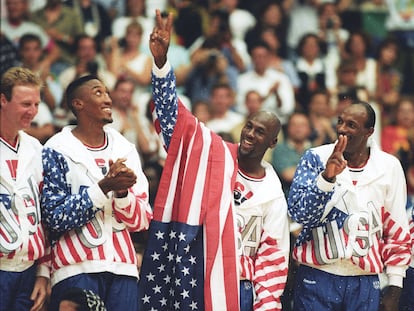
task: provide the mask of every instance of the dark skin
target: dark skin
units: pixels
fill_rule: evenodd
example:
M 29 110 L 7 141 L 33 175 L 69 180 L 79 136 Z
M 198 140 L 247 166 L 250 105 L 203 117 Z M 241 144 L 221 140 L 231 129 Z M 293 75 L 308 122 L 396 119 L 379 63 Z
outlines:
M 281 127 L 280 122 L 274 113 L 262 111 L 260 111 L 249 117 L 241 131 L 240 144 L 238 150 L 238 164 L 240 169 L 250 175 L 250 176 L 259 178 L 264 176 L 265 170 L 261 163 L 264 155 L 268 148 L 274 148 L 277 143 L 277 136 Z
M 249 118 L 242 130 L 240 144 L 238 152 L 238 164 L 241 170 L 253 177 L 263 177 L 266 170 L 262 167 L 261 162 L 264 154 L 268 148 L 273 148 L 277 142 L 277 138 L 280 128 L 280 122 L 274 113 L 261 111 L 257 113 Z M 173 17 L 171 13 L 168 15 L 167 19 L 163 19 L 159 10 L 156 10 L 156 24 L 150 36 L 150 49 L 157 67 L 162 68 L 167 61 L 167 54 L 171 36 L 171 30 L 173 21 Z
M 77 96 L 72 103 L 76 113 L 77 121 L 77 125 L 72 131 L 73 135 L 79 139 L 83 143 L 89 146 L 103 146 L 105 139 L 105 133 L 103 127 L 107 124 L 112 122 L 111 109 L 112 105 L 112 101 L 105 86 L 98 80 L 90 80 L 80 87 L 77 92 Z M 128 189 L 134 185 L 137 177 L 133 171 L 125 165 L 126 159 L 121 158 L 114 161 L 109 159 L 109 173 L 101 180 L 97 183 L 105 194 L 113 190 L 116 198 L 125 197 L 128 193 Z
M 368 114 L 363 106 L 358 104 L 353 104 L 344 110 L 339 117 L 337 126 L 338 140 L 331 155 L 327 160 L 326 167 L 322 174 L 325 179 L 331 182 L 335 182 L 336 176 L 342 172 L 347 166 L 356 167 L 362 167 L 369 157 L 370 151 L 367 145 L 367 140 L 373 134 L 374 128 L 366 128 L 365 124 L 368 118 Z M 401 288 L 396 286 L 391 285 L 386 288 L 382 297 L 379 311 L 398 311 L 399 300 L 401 293 Z

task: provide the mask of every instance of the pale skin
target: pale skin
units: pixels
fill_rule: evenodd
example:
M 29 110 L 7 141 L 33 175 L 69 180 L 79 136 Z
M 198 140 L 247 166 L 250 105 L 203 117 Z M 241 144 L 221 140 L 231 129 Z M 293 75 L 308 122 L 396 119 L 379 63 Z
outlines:
M 8 101 L 4 94 L 1 94 L 1 102 L 2 112 L 0 115 L 0 136 L 13 146 L 15 144 L 19 130 L 28 128 L 30 124 L 37 112 L 40 99 L 40 87 L 29 85 L 15 85 L 12 92 L 12 97 L 10 101 Z M 30 299 L 34 301 L 34 303 L 30 311 L 40 311 L 45 303 L 48 292 L 49 281 L 47 278 L 38 276 L 36 279 Z

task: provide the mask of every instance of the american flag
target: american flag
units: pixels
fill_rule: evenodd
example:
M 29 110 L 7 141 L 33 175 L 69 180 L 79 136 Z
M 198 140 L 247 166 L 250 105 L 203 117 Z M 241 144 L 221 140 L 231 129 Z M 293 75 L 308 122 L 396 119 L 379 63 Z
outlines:
M 141 302 L 144 310 L 203 310 L 204 301 L 203 282 L 204 277 L 203 264 L 203 237 L 202 226 L 192 226 L 182 223 L 177 222 L 163 223 L 155 220 L 151 225 L 150 238 L 148 242 L 148 248 L 146 252 L 146 257 L 147 264 L 141 275 L 141 283 L 145 283 L 145 292 L 141 298 Z
M 237 146 L 224 143 L 221 138 L 205 128 L 183 105 L 179 103 L 177 122 L 171 137 L 167 137 L 168 155 L 154 205 L 154 216 L 149 229 L 149 240 L 144 256 L 139 285 L 141 310 L 160 310 L 239 310 L 239 297 L 238 258 L 236 252 L 235 223 L 233 200 L 233 189 L 237 168 L 236 160 Z M 168 92 L 175 92 L 175 88 L 169 85 L 168 77 L 152 83 L 159 83 L 164 98 L 168 96 Z M 168 117 L 155 120 L 156 126 L 160 122 L 169 122 Z M 158 103 L 155 95 L 156 106 L 163 103 Z

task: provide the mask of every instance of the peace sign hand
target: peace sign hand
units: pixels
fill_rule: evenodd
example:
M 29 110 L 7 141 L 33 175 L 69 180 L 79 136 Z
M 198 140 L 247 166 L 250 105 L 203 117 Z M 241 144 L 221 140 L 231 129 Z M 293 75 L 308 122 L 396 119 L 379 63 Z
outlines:
M 347 161 L 344 159 L 343 154 L 347 144 L 347 137 L 343 135 L 339 135 L 338 140 L 331 155 L 327 161 L 325 170 L 322 173 L 323 178 L 330 182 L 334 182 L 337 175 L 341 173 L 345 169 L 347 165 Z
M 158 68 L 162 68 L 167 60 L 167 53 L 170 41 L 172 24 L 173 22 L 173 14 L 169 12 L 167 20 L 165 22 L 161 16 L 161 12 L 157 8 L 156 13 L 156 25 L 153 30 L 150 36 L 150 49 L 154 59 L 155 63 Z

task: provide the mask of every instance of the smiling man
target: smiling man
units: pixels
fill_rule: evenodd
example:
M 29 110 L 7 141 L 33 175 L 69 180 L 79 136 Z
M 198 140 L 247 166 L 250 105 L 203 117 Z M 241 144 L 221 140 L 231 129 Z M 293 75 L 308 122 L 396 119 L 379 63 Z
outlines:
M 47 287 L 49 275 L 47 267 L 43 264 L 37 264 L 46 253 L 45 236 L 41 220 L 39 195 L 42 182 L 42 166 L 41 151 L 42 147 L 38 140 L 22 131 L 28 128 L 38 111 L 38 107 L 41 100 L 40 93 L 42 86 L 42 81 L 29 69 L 14 66 L 4 73 L 1 80 L 0 141 L 0 220 L 0 310 L 27 310 L 36 311 L 42 308 L 47 296 Z
M 289 241 L 287 206 L 280 181 L 271 165 L 262 159 L 267 149 L 275 147 L 281 125 L 276 115 L 269 112 L 259 112 L 250 117 L 241 131 L 240 145 L 227 143 L 197 120 L 181 103 L 177 97 L 174 73 L 166 56 L 170 39 L 172 18 L 171 14 L 166 24 L 162 21 L 159 10 L 156 14 L 157 25 L 150 37 L 150 47 L 154 59 L 152 83 L 155 106 L 156 126 L 161 129 L 161 135 L 168 154 L 154 206 L 154 217 L 150 227 L 149 240 L 143 263 L 140 285 L 142 289 L 141 310 L 175 310 L 179 305 L 181 309 L 226 310 L 281 310 L 280 296 L 283 292 L 287 276 Z M 159 258 L 169 258 L 160 262 Z
M 69 287 L 76 287 L 92 291 L 101 296 L 108 310 L 137 310 L 137 298 L 138 292 L 137 281 L 136 256 L 129 232 L 144 230 L 148 228 L 152 213 L 148 200 L 148 182 L 142 170 L 140 160 L 135 146 L 126 140 L 121 134 L 105 125 L 112 122 L 112 101 L 104 84 L 94 76 L 84 76 L 72 82 L 66 90 L 66 101 L 77 119 L 77 125 L 66 127 L 47 142 L 43 150 L 44 183 L 42 202 L 42 213 L 46 225 L 50 233 L 52 269 L 51 273 L 52 293 L 50 310 L 57 311 L 61 297 Z
M 296 278 L 294 310 L 316 310 L 320 311 L 337 310 L 397 311 L 403 278 L 410 260 L 410 240 L 408 222 L 405 209 L 407 195 L 404 174 L 398 159 L 380 150 L 375 141 L 370 138 L 374 131 L 375 121 L 375 112 L 369 104 L 357 100 L 339 115 L 336 128 L 338 136 L 337 144 L 330 144 L 310 149 L 303 156 L 297 168 L 288 198 L 288 210 L 292 219 L 302 225 L 303 229 L 296 241 L 292 257 L 300 263 Z M 388 279 L 388 284 L 381 301 L 378 274 L 385 270 Z

